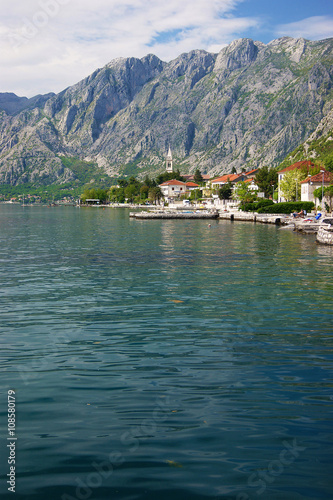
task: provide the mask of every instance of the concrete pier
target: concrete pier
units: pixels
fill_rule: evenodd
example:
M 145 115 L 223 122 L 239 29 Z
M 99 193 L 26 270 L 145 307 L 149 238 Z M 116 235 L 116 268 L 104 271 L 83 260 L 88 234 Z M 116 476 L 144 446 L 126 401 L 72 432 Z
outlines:
M 287 225 L 293 223 L 292 218 L 283 214 L 261 214 L 245 212 L 224 212 L 220 211 L 219 216 L 220 219 L 224 219 L 234 221 L 246 221 L 250 222 L 270 224 L 279 225 Z
M 218 219 L 218 211 L 211 212 L 207 212 L 199 211 L 195 212 L 177 211 L 164 211 L 157 211 L 149 212 L 145 211 L 139 212 L 130 212 L 129 216 L 136 219 Z

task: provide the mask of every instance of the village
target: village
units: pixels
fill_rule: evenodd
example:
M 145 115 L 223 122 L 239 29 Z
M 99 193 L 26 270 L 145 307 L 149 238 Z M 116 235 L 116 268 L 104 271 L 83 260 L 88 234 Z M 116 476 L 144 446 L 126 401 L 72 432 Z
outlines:
M 201 175 L 203 183 L 195 183 L 195 175 L 184 175 L 185 182 L 175 179 L 164 182 L 160 186 L 165 202 L 175 204 L 181 200 L 188 199 L 193 191 L 201 189 L 202 193 L 203 203 L 208 206 L 212 206 L 229 210 L 233 210 L 239 207 L 243 196 L 246 200 L 246 194 L 249 201 L 253 198 L 265 198 L 266 193 L 261 192 L 255 178 L 261 169 L 257 168 L 246 172 L 226 174 L 213 178 L 206 174 Z M 272 184 L 272 200 L 280 203 L 290 201 L 313 202 L 316 208 L 328 212 L 332 211 L 332 196 L 327 188 L 333 184 L 333 173 L 328 171 L 323 167 L 317 167 L 310 160 L 297 162 L 277 172 L 277 185 Z M 296 173 L 290 187 L 296 193 L 290 195 L 289 200 L 283 189 L 283 180 L 291 173 Z M 166 172 L 173 173 L 173 160 L 170 146 L 166 161 Z M 232 188 L 229 196 L 219 196 L 218 191 L 228 185 Z M 300 175 L 305 169 L 309 173 L 302 181 Z M 321 187 L 321 192 L 317 197 L 315 192 Z M 312 176 L 311 170 L 320 170 Z
M 246 172 L 225 174 L 215 179 L 197 172 L 193 175 L 184 175 L 185 181 L 173 178 L 158 185 L 162 196 L 158 201 L 159 208 L 152 211 L 131 212 L 130 217 L 139 219 L 192 218 L 216 218 L 257 222 L 286 226 L 303 233 L 316 233 L 318 242 L 333 245 L 332 219 L 333 174 L 322 167 L 315 166 L 311 161 L 300 161 L 276 172 L 277 186 L 271 181 L 272 195 L 265 200 L 267 192 L 260 191 L 257 174 L 260 169 L 256 169 Z M 166 173 L 173 175 L 173 160 L 170 146 L 166 161 Z M 291 208 L 300 209 L 300 212 L 290 212 Z M 201 178 L 200 184 L 195 181 L 200 174 Z M 251 204 L 253 209 L 248 213 L 247 209 Z M 200 193 L 200 197 L 193 196 L 193 193 Z M 294 182 L 285 182 L 288 177 Z M 257 207 L 262 214 L 256 212 Z M 98 200 L 88 200 L 93 203 Z M 196 210 L 187 210 L 189 207 Z M 292 198 L 294 202 L 288 203 Z

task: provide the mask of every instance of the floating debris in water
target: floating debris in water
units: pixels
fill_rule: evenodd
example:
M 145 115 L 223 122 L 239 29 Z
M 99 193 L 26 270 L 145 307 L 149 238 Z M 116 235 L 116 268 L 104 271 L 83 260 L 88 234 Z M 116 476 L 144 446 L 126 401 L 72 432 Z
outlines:
M 166 464 L 167 462 L 169 466 L 173 467 L 182 468 L 183 466 L 183 465 L 177 462 L 169 460 L 166 460 Z

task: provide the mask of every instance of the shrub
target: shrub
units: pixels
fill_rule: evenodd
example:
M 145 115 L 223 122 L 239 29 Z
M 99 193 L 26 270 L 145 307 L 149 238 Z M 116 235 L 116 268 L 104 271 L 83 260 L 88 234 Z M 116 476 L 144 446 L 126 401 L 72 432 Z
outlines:
M 257 202 L 247 203 L 242 203 L 240 206 L 241 210 L 249 212 L 250 211 L 257 211 L 261 208 L 267 206 L 273 205 L 274 203 L 272 200 L 268 199 L 264 199 Z
M 307 212 L 311 211 L 314 207 L 314 202 L 282 202 L 284 203 L 279 203 L 269 206 L 264 207 L 257 209 L 258 213 L 265 213 L 269 214 L 276 213 L 289 214 L 295 212 L 300 212 L 302 209 L 307 211 Z

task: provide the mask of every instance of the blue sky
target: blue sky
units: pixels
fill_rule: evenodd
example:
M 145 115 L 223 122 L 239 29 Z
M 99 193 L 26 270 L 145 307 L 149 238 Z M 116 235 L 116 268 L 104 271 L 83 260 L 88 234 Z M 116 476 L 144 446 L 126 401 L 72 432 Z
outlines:
M 236 38 L 247 37 L 267 43 L 282 36 L 303 37 L 312 40 L 333 37 L 333 0 L 270 0 L 124 0 L 120 2 L 115 0 L 16 0 L 12 2 L 0 0 L 2 14 L 0 22 L 0 92 L 13 92 L 18 95 L 30 97 L 39 93 L 58 92 L 75 83 L 117 57 L 141 57 L 152 52 L 166 62 L 183 53 L 195 49 L 202 49 L 216 53 Z

